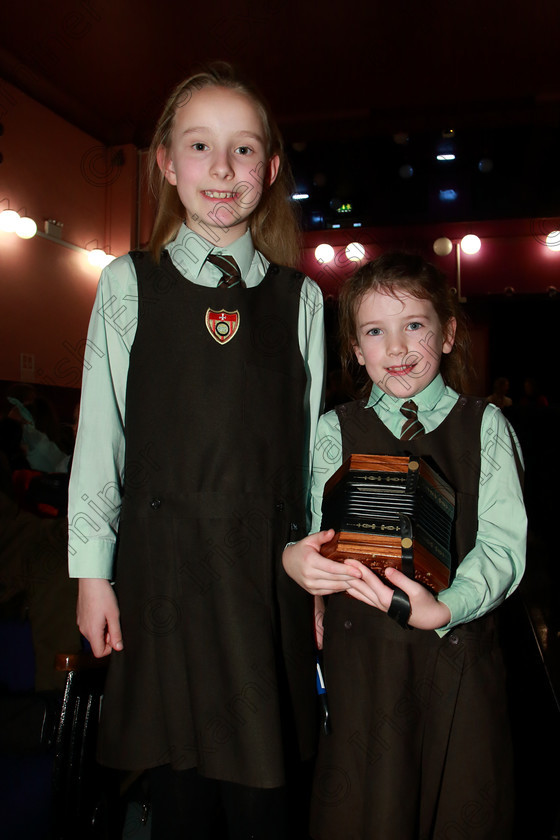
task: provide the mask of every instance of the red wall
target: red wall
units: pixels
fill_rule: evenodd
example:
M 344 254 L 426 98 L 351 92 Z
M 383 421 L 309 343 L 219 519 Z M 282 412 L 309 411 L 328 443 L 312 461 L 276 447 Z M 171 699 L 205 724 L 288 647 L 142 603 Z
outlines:
M 4 128 L 0 143 L 3 161 L 0 165 L 0 209 L 12 208 L 32 217 L 42 232 L 45 218 L 64 222 L 62 238 L 81 247 L 101 247 L 116 255 L 128 251 L 135 237 L 137 152 L 132 146 L 110 150 L 6 83 L 0 82 L 0 119 Z M 80 357 L 100 269 L 90 266 L 85 255 L 38 236 L 24 241 L 12 233 L 0 232 L 0 380 L 20 380 L 20 353 L 35 356 L 35 382 L 77 388 L 80 383 Z M 115 151 L 121 156 L 114 161 Z
M 452 286 L 457 286 L 456 244 L 451 254 L 445 257 L 438 257 L 433 251 L 433 243 L 437 238 L 446 236 L 455 242 L 468 233 L 475 233 L 482 241 L 481 250 L 475 255 L 460 254 L 461 291 L 464 297 L 503 293 L 511 287 L 515 294 L 545 294 L 550 286 L 560 289 L 560 252 L 554 252 L 545 246 L 544 241 L 547 233 L 560 227 L 559 219 L 517 220 L 505 220 L 390 228 L 353 228 L 307 233 L 304 238 L 303 270 L 320 284 L 325 293 L 337 294 L 340 284 L 360 264 L 349 261 L 345 254 L 345 246 L 351 242 L 360 242 L 366 249 L 366 259 L 372 259 L 389 250 L 415 250 L 439 267 L 446 274 Z M 333 262 L 320 266 L 315 259 L 314 250 L 322 241 L 332 245 L 336 253 Z
M 461 297 L 465 304 L 471 338 L 473 362 L 468 393 L 483 395 L 490 393 L 493 376 L 507 374 L 513 387 L 518 387 L 525 376 L 538 376 L 550 397 L 557 397 L 557 385 L 552 388 L 548 367 L 542 363 L 555 358 L 554 335 L 547 326 L 557 310 L 560 294 L 549 294 L 550 286 L 560 291 L 560 252 L 553 252 L 544 245 L 547 232 L 560 227 L 559 219 L 488 221 L 473 223 L 390 228 L 349 228 L 308 233 L 304 234 L 303 270 L 319 283 L 325 295 L 337 296 L 342 282 L 361 264 L 348 260 L 344 250 L 350 242 L 360 242 L 366 249 L 365 259 L 372 259 L 389 250 L 411 250 L 419 253 L 442 270 L 453 287 L 458 287 L 456 243 L 467 233 L 476 233 L 483 243 L 477 255 L 460 254 Z M 333 262 L 320 265 L 314 255 L 315 247 L 326 242 L 335 249 Z M 433 242 L 444 235 L 454 242 L 452 253 L 445 257 L 438 257 L 433 250 Z M 540 349 L 520 342 L 520 335 L 541 334 Z M 503 304 L 496 309 L 496 296 L 501 296 Z M 508 316 L 495 318 L 498 310 Z M 525 349 L 520 355 L 520 343 Z

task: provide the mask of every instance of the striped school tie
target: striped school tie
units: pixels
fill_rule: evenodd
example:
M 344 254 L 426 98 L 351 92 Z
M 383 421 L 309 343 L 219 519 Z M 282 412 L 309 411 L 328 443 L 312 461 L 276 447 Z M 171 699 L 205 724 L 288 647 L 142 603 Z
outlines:
M 207 258 L 208 261 L 215 265 L 222 271 L 222 276 L 218 282 L 218 286 L 223 286 L 230 288 L 239 284 L 244 288 L 246 283 L 242 280 L 240 270 L 234 258 L 227 255 L 210 254 Z
M 406 419 L 402 426 L 400 440 L 411 440 L 426 433 L 423 425 L 418 419 L 418 406 L 411 400 L 407 400 L 402 406 L 400 410 Z

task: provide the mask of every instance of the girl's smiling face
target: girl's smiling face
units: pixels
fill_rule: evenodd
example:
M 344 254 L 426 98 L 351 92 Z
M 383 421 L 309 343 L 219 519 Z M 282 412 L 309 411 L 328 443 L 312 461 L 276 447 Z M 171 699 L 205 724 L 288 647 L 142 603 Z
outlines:
M 219 246 L 230 244 L 247 230 L 251 214 L 257 207 L 262 195 L 264 182 L 272 183 L 277 175 L 279 160 L 276 155 L 268 162 L 263 127 L 259 112 L 250 97 L 231 89 L 207 86 L 195 92 L 175 113 L 170 148 L 161 146 L 158 151 L 158 164 L 168 182 L 176 187 L 185 211 L 187 225 Z
M 431 300 L 417 298 L 397 290 L 396 295 L 372 291 L 365 294 L 356 312 L 356 341 L 354 349 L 359 364 L 364 365 L 371 380 L 386 393 L 400 399 L 414 396 L 425 388 L 435 377 L 439 370 L 442 353 L 450 353 L 453 347 L 456 325 L 455 319 L 451 319 L 443 329 Z

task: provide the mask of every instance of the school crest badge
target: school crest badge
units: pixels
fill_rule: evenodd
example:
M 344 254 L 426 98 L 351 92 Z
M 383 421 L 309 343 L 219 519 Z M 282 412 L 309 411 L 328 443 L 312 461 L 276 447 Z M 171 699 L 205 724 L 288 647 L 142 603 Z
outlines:
M 217 311 L 208 309 L 206 313 L 205 322 L 210 335 L 220 344 L 224 344 L 230 341 L 234 336 L 239 328 L 240 320 L 240 315 L 238 311 L 229 312 L 225 310 Z

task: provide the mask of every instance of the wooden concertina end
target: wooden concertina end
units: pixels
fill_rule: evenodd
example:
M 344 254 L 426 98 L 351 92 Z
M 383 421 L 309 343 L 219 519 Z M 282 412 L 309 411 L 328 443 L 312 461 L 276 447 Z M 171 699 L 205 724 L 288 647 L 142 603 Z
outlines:
M 357 559 L 381 575 L 388 566 L 398 568 L 436 593 L 450 586 L 455 571 L 451 549 L 452 530 L 455 507 L 455 492 L 440 474 L 423 458 L 354 454 L 347 459 L 325 485 L 322 512 L 322 529 L 335 528 L 334 539 L 322 546 L 321 553 L 328 558 L 342 561 L 347 558 Z

